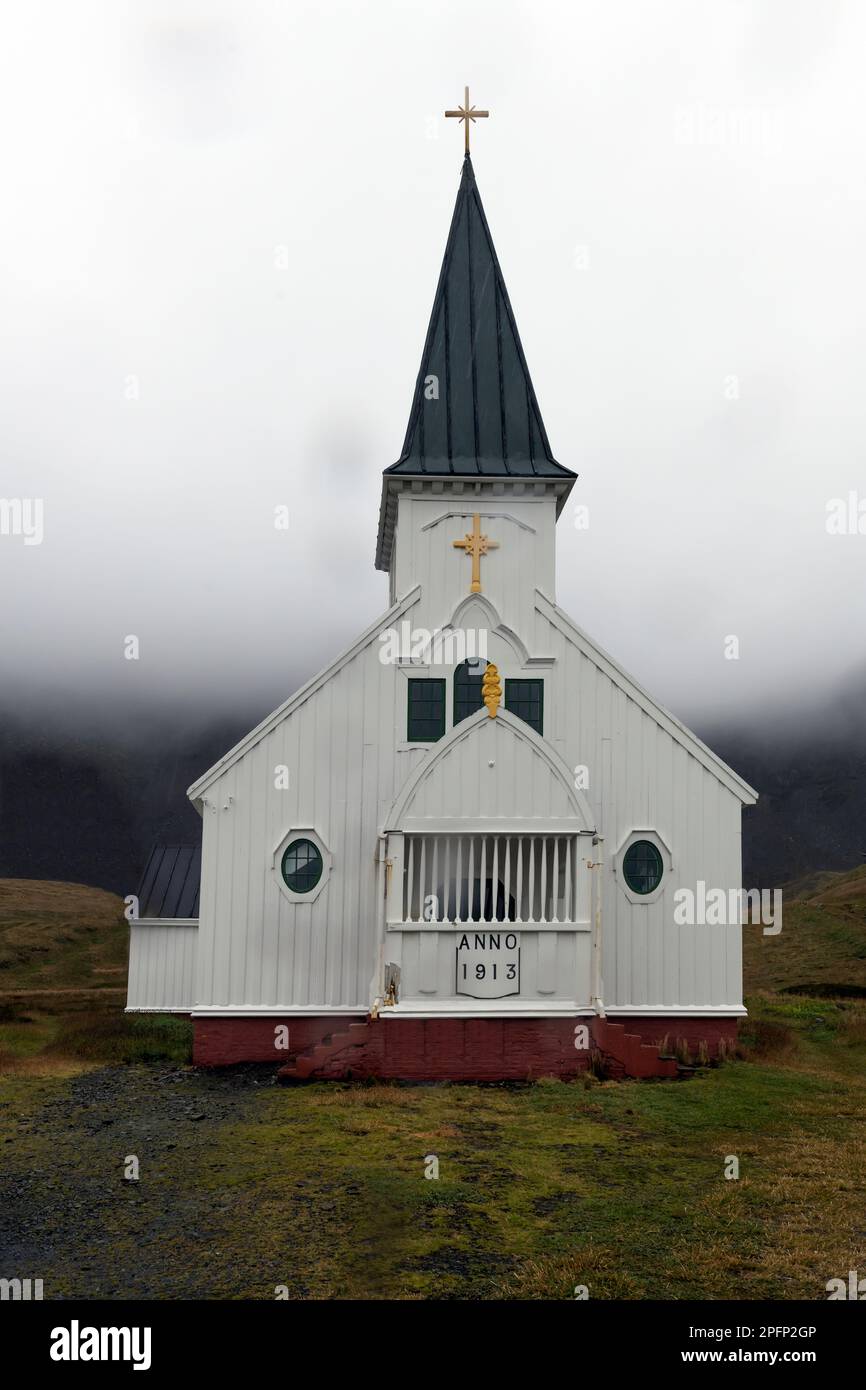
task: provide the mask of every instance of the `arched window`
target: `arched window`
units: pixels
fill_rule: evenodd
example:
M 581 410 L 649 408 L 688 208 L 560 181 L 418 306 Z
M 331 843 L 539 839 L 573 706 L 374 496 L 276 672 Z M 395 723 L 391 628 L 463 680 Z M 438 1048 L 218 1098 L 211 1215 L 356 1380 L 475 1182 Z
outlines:
M 453 724 L 457 724 L 483 707 L 482 690 L 483 674 L 488 662 L 481 658 L 472 658 L 466 660 L 455 668 L 454 677 L 454 689 Z

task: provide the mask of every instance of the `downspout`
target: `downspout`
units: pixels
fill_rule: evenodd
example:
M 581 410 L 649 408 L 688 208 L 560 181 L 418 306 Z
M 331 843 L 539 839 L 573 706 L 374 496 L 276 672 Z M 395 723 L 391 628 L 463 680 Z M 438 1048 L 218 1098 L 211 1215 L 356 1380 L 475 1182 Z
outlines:
M 376 1018 L 383 1003 L 384 991 L 384 965 L 386 917 L 385 883 L 387 848 L 387 834 L 379 831 L 378 838 L 377 865 L 377 895 L 379 918 L 377 933 L 376 960 L 371 985 L 372 1002 L 370 1012 L 372 1017 Z
M 603 836 L 595 834 L 592 843 L 596 853 L 591 866 L 595 873 L 594 881 L 595 889 L 595 904 L 593 928 L 591 977 L 591 1004 L 599 1017 L 605 1018 L 605 1010 L 601 994 L 602 938 L 602 910 L 604 862 L 603 857 Z

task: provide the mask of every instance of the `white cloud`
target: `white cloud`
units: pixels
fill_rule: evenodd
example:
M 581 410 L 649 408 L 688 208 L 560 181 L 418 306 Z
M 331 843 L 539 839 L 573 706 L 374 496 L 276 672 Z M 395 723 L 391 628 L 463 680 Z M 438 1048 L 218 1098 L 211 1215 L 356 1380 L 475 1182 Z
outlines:
M 0 35 L 2 382 L 0 495 L 44 497 L 46 542 L 39 548 L 0 544 L 0 658 L 9 681 L 54 689 L 124 692 L 123 635 L 141 636 L 138 692 L 199 691 L 210 703 L 307 675 L 386 606 L 386 580 L 372 569 L 381 472 L 399 453 L 458 178 L 463 142 L 441 113 L 470 79 L 474 99 L 493 113 L 474 133 L 475 169 L 556 457 L 581 474 L 572 499 L 590 503 L 590 531 L 559 526 L 559 599 L 578 621 L 675 710 L 741 709 L 842 677 L 864 657 L 866 538 L 826 536 L 825 501 L 865 485 L 861 375 L 864 311 L 863 10 L 856 4 L 566 4 L 58 4 L 4 13 Z M 274 534 L 273 506 L 287 502 L 296 525 Z M 726 634 L 740 636 L 740 662 L 722 660 Z M 587 268 L 575 268 L 575 245 L 587 247 Z

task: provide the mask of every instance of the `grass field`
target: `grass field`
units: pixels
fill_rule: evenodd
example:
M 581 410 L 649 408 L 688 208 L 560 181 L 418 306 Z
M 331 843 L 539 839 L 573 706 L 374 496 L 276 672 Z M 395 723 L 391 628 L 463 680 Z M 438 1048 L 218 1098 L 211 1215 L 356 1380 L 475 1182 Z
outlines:
M 762 990 L 866 997 L 866 865 L 850 872 L 817 874 L 794 882 L 784 892 L 783 929 L 777 938 L 765 938 L 757 926 L 744 929 L 744 973 L 746 995 Z
M 127 940 L 117 898 L 72 886 L 0 882 L 0 1239 L 5 1273 L 44 1277 L 46 1296 L 273 1298 L 279 1285 L 293 1298 L 571 1298 L 580 1284 L 595 1298 L 824 1299 L 826 1280 L 866 1267 L 866 998 L 866 870 L 803 882 L 785 911 L 783 932 L 773 939 L 746 928 L 748 1021 L 739 1058 L 676 1083 L 544 1082 L 529 1086 L 394 1086 L 323 1084 L 277 1089 L 270 1066 L 201 1075 L 188 1066 L 189 1024 L 171 1018 L 125 1017 L 116 993 Z M 123 1179 L 131 1155 L 140 1163 L 139 1181 Z M 730 1155 L 739 1159 L 739 1179 L 723 1176 Z

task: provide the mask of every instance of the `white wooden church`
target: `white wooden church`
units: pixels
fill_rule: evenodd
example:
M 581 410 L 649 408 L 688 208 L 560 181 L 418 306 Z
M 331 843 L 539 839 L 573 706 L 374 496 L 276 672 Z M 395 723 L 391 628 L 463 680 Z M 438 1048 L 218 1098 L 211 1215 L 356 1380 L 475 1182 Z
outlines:
M 742 1008 L 741 924 L 678 923 L 673 893 L 701 884 L 738 890 L 741 880 L 741 811 L 757 794 L 602 651 L 556 603 L 555 530 L 577 479 L 551 451 L 467 150 L 402 453 L 383 475 L 375 566 L 388 575 L 389 607 L 357 640 L 198 779 L 188 793 L 203 818 L 202 857 L 168 846 L 153 855 L 131 931 L 128 1009 L 189 1013 L 194 1023 L 196 1063 L 277 1062 L 283 1076 L 490 1079 L 572 1075 L 596 1061 L 612 1075 L 672 1075 L 676 1064 L 666 1056 L 678 1038 L 713 1051 L 735 1035 Z

